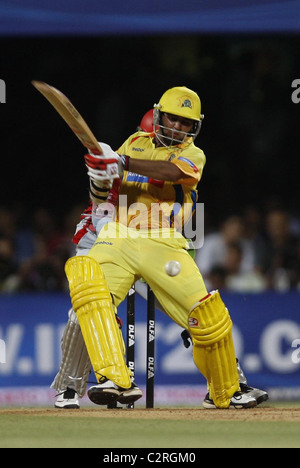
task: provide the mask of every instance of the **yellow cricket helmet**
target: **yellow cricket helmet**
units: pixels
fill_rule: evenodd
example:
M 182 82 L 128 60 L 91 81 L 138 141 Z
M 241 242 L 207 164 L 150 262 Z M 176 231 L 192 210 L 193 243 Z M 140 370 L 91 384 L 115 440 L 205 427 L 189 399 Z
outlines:
M 186 87 L 182 86 L 183 87 L 174 87 L 166 91 L 161 98 L 158 105 L 153 106 L 156 108 L 159 108 L 160 111 L 190 119 L 196 121 L 200 121 L 202 117 L 201 114 L 201 102 L 199 97 L 197 93 Z
M 164 146 L 174 146 L 182 143 L 190 138 L 194 141 L 199 133 L 204 116 L 201 112 L 201 102 L 197 93 L 184 86 L 179 87 L 173 87 L 166 91 L 162 96 L 158 104 L 154 104 L 154 116 L 153 121 L 155 134 L 158 141 Z M 180 132 L 182 135 L 182 139 L 176 139 L 172 136 L 167 137 L 165 133 L 166 130 L 170 132 L 174 133 L 174 130 L 163 126 L 161 121 L 163 113 L 174 115 L 191 120 L 194 122 L 193 128 L 191 132 L 192 133 Z

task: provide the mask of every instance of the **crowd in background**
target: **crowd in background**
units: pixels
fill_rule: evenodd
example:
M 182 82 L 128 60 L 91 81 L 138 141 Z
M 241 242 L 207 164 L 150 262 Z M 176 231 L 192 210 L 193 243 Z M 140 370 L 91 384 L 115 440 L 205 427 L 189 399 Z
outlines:
M 283 292 L 291 290 L 300 290 L 300 219 L 281 206 L 274 206 L 264 213 L 254 206 L 248 206 L 242 214 L 229 215 L 216 227 L 206 221 L 204 246 L 196 252 L 195 259 L 203 275 L 209 290 L 216 289 L 242 293 L 257 293 L 272 290 Z M 75 254 L 75 246 L 72 241 L 75 228 L 85 207 L 79 204 L 72 207 L 62 219 L 48 209 L 36 208 L 29 217 L 17 209 L 9 209 L 4 206 L 0 207 L 0 294 L 10 294 L 20 292 L 47 291 L 67 291 L 67 283 L 64 271 L 64 265 L 67 259 Z
M 72 207 L 66 216 L 62 220 L 49 209 L 43 208 L 37 208 L 29 215 L 25 215 L 22 209 L 10 209 L 0 206 L 0 293 L 10 293 L 32 291 L 66 291 L 66 279 L 64 271 L 64 265 L 68 258 L 75 254 L 75 246 L 72 241 L 75 227 L 84 208 L 80 205 Z
M 241 215 L 230 215 L 222 222 L 219 229 L 206 234 L 203 247 L 197 251 L 196 261 L 206 281 L 208 289 L 216 289 L 237 292 L 257 293 L 272 290 L 283 292 L 290 290 L 300 290 L 300 219 L 292 215 L 282 207 L 272 207 L 268 212 L 263 214 L 254 206 L 248 206 Z

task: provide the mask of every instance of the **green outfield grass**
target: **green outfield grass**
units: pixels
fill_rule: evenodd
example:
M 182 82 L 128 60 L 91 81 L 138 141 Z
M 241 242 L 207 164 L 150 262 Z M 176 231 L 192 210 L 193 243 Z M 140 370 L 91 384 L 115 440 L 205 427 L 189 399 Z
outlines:
M 197 417 L 193 420 L 193 410 L 167 410 L 162 412 L 154 410 L 150 413 L 145 410 L 120 410 L 113 413 L 105 410 L 92 409 L 66 412 L 62 411 L 34 409 L 18 410 L 0 410 L 0 448 L 56 448 L 90 448 L 190 448 L 231 447 L 300 448 L 300 404 L 288 405 L 274 405 L 274 415 L 269 404 L 267 411 L 262 407 L 258 410 L 225 411 L 216 413 L 197 410 Z M 281 420 L 280 413 L 281 407 L 285 412 Z

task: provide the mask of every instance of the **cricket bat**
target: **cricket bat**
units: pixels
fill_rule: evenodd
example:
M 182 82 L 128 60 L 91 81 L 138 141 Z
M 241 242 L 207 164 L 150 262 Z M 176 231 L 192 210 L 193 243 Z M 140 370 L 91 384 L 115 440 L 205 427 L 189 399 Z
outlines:
M 94 154 L 100 155 L 102 154 L 102 150 L 96 138 L 83 118 L 67 97 L 62 92 L 46 83 L 38 81 L 31 81 L 32 85 L 47 99 L 65 121 L 84 146 Z

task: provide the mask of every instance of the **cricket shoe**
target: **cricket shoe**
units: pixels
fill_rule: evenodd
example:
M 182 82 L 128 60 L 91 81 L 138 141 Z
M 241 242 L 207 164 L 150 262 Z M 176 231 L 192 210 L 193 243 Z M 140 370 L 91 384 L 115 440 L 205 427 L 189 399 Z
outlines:
M 117 401 L 121 404 L 127 405 L 131 405 L 132 404 L 143 396 L 143 394 L 140 388 L 134 383 L 133 382 L 131 388 L 127 389 L 122 389 L 121 393 Z
M 134 382 L 129 389 L 125 389 L 118 386 L 111 381 L 107 381 L 107 382 L 90 387 L 88 391 L 88 396 L 90 400 L 94 403 L 98 405 L 103 405 L 110 406 L 117 402 L 128 405 L 132 404 L 136 401 L 142 397 L 142 392 Z
M 246 393 L 238 392 L 237 391 L 231 399 L 229 409 L 246 409 L 253 408 L 257 406 L 257 402 L 255 398 L 252 396 L 250 396 Z M 208 392 L 203 402 L 203 407 L 206 409 L 217 409 L 213 401 L 210 397 Z
M 57 398 L 55 404 L 55 408 L 64 409 L 80 409 L 79 398 L 79 397 L 76 391 L 67 387 L 67 389 L 63 392 L 57 395 Z
M 240 384 L 241 391 L 249 396 L 250 396 L 256 399 L 257 403 L 258 406 L 269 399 L 269 396 L 267 392 L 263 390 L 251 387 L 246 384 Z

